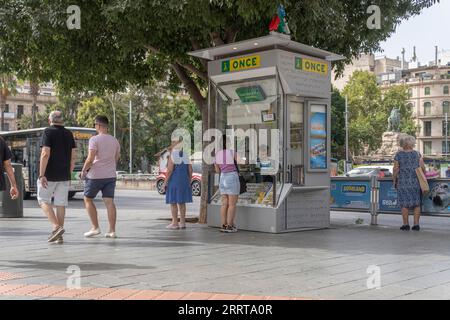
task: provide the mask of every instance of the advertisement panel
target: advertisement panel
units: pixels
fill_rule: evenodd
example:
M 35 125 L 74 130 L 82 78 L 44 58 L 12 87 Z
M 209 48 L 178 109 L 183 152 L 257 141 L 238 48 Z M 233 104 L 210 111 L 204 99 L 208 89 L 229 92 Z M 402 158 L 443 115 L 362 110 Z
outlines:
M 422 213 L 443 214 L 450 214 L 450 201 L 449 186 L 450 182 L 447 178 L 446 180 L 440 179 L 432 180 L 428 180 L 430 188 L 430 192 L 422 197 Z
M 331 195 L 330 208 L 335 208 L 366 209 L 367 211 L 370 207 L 371 195 L 371 181 L 347 181 L 331 180 Z
M 401 210 L 398 204 L 397 196 L 397 192 L 393 185 L 392 180 L 388 180 L 384 181 L 381 179 L 379 187 L 379 211 L 400 212 Z

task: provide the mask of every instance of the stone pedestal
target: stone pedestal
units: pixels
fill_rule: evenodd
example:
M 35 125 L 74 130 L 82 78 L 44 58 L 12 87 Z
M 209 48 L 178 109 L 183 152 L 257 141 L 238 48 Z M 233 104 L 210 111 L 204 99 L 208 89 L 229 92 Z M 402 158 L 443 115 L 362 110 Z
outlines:
M 382 144 L 380 148 L 373 154 L 374 157 L 379 158 L 392 158 L 396 153 L 396 152 L 400 150 L 399 140 L 400 140 L 401 133 L 397 132 L 384 132 L 382 138 Z

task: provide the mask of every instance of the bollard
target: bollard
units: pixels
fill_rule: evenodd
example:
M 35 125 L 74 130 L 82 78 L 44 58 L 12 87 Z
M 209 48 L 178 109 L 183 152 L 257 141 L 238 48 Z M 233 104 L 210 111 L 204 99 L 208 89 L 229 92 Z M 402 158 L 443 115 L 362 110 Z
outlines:
M 6 188 L 5 192 L 0 192 L 0 218 L 23 218 L 23 195 L 24 185 L 22 168 L 22 164 L 12 164 L 16 181 L 17 183 L 17 188 L 19 192 L 19 196 L 16 200 L 12 200 L 9 193 L 10 189 L 10 184 L 6 174 L 5 172 Z
M 379 194 L 378 190 L 379 188 L 379 184 L 378 180 L 376 176 L 372 176 L 371 179 L 371 203 L 370 207 L 371 221 L 371 225 L 377 225 L 377 214 L 378 198 Z

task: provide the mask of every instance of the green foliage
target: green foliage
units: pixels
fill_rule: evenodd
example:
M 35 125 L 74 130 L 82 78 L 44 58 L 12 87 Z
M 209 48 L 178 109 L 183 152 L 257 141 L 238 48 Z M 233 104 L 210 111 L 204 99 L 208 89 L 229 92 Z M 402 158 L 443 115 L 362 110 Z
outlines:
M 377 84 L 375 75 L 366 71 L 355 71 L 351 77 L 342 94 L 348 96 L 349 110 L 349 149 L 353 155 L 360 155 L 369 153 L 379 148 L 381 144 L 382 135 L 388 128 L 388 119 L 392 109 L 397 107 L 400 111 L 401 120 L 400 127 L 400 132 L 415 135 L 418 129 L 412 117 L 412 111 L 407 107 L 408 93 L 407 87 L 403 85 L 397 85 L 391 86 L 383 92 Z
M 148 85 L 152 79 L 169 79 L 173 88 L 177 88 L 181 81 L 172 72 L 168 72 L 168 64 L 176 61 L 181 64 L 189 63 L 201 70 L 205 71 L 199 61 L 185 55 L 195 47 L 203 48 L 212 46 L 212 38 L 220 45 L 219 37 L 225 43 L 268 34 L 268 25 L 280 1 L 270 0 L 251 1 L 245 0 L 173 0 L 159 1 L 137 0 L 51 0 L 45 1 L 1 0 L 2 16 L 0 23 L 0 58 L 0 72 L 14 72 L 22 79 L 32 79 L 36 82 L 56 81 L 64 91 L 78 92 L 93 90 L 99 92 L 104 90 L 121 91 L 130 83 L 142 86 Z M 411 0 L 374 1 L 370 0 L 347 0 L 303 1 L 283 0 L 294 40 L 335 52 L 344 55 L 349 63 L 351 58 L 363 52 L 380 50 L 379 43 L 390 35 L 401 20 L 420 13 L 421 9 L 437 1 Z M 81 30 L 69 30 L 66 26 L 67 6 L 77 4 L 81 10 Z M 367 29 L 366 23 L 369 16 L 366 11 L 370 4 L 378 4 L 382 13 L 381 30 Z M 191 77 L 203 89 L 206 83 L 197 76 Z M 150 46 L 157 51 L 149 51 Z
M 331 122 L 332 120 L 331 129 L 331 139 L 332 157 L 339 159 L 345 158 L 345 98 L 340 94 L 339 89 L 333 88 L 332 92 L 331 101 Z

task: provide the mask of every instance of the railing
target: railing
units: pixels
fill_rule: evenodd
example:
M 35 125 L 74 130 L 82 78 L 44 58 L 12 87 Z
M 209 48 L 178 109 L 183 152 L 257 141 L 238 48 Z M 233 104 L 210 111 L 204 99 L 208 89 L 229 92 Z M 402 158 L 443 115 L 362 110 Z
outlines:
M 333 177 L 331 180 L 331 197 L 330 206 L 333 211 L 350 211 L 367 212 L 371 214 L 371 225 L 377 225 L 377 216 L 380 214 L 400 214 L 401 210 L 397 201 L 397 191 L 393 186 L 393 182 L 392 178 L 384 178 L 380 179 L 376 177 L 366 178 Z M 438 178 L 440 179 L 429 179 L 430 192 L 422 196 L 421 207 L 422 215 L 433 216 L 450 217 L 450 179 Z
M 156 179 L 157 175 L 155 174 L 122 174 L 117 177 L 118 180 L 138 181 L 151 181 Z

